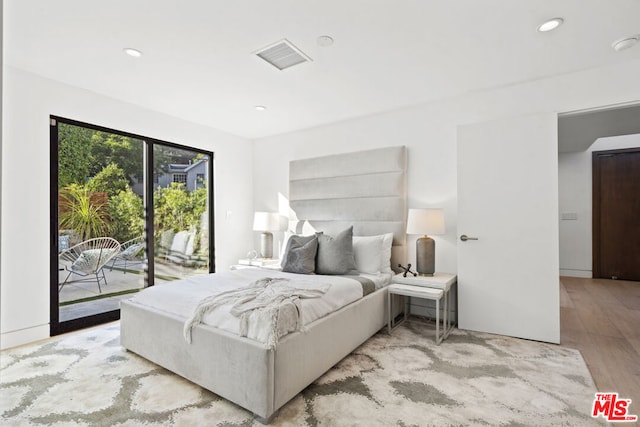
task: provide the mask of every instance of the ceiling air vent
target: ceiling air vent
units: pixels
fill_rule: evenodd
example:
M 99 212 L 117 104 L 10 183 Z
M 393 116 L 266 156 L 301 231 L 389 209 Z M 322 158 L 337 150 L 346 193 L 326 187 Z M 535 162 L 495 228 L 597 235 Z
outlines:
M 311 61 L 311 59 L 287 40 L 283 39 L 260 50 L 254 53 L 259 57 L 280 70 L 286 69 L 298 64 Z

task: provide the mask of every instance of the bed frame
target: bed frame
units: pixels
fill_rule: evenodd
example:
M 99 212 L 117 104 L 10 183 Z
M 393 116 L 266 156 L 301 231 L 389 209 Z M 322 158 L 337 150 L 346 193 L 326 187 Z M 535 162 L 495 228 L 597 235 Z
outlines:
M 296 332 L 281 338 L 275 350 L 267 350 L 262 344 L 204 324 L 197 325 L 192 331 L 193 344 L 186 344 L 182 332 L 185 319 L 127 301 L 121 302 L 121 342 L 124 347 L 254 413 L 262 423 L 269 423 L 279 409 L 306 387 L 386 325 L 387 289 L 383 288 L 308 325 L 305 332 Z M 404 223 L 406 214 L 405 176 L 406 154 L 404 146 L 373 150 L 290 162 L 290 204 L 297 217 L 294 222 L 306 220 L 317 229 L 332 233 L 353 223 L 355 235 L 373 235 L 393 231 L 392 266 L 404 261 L 405 243 Z
M 309 325 L 307 332 L 296 332 L 283 337 L 275 350 L 267 350 L 259 343 L 207 325 L 198 325 L 192 330 L 193 343 L 187 345 L 183 336 L 184 319 L 124 301 L 121 306 L 121 342 L 124 347 L 254 413 L 262 423 L 269 423 L 276 411 L 316 379 L 386 325 L 385 313 L 387 294 L 386 289 L 381 289 Z

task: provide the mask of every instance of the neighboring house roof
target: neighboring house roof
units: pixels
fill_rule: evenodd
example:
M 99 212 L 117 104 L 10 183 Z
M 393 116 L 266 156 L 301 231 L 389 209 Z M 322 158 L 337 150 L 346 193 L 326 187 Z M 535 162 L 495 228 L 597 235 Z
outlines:
M 206 160 L 202 159 L 190 164 L 169 164 L 169 172 L 187 172 L 191 170 L 205 161 Z
M 202 159 L 195 162 L 188 166 L 185 170 L 185 172 L 187 172 L 194 168 L 202 163 L 206 162 L 204 161 L 206 160 Z

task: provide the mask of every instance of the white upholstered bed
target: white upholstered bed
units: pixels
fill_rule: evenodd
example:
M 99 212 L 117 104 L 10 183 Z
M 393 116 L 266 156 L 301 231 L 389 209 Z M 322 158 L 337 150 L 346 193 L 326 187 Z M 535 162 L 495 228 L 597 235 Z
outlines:
M 186 316 L 178 310 L 171 310 L 138 300 L 123 301 L 121 308 L 121 342 L 124 347 L 251 411 L 263 422 L 268 422 L 280 407 L 383 327 L 386 323 L 387 290 L 379 285 L 377 290 L 338 309 L 309 322 L 302 331 L 293 332 L 281 337 L 274 349 L 256 340 L 239 336 L 230 328 L 225 329 L 201 323 L 191 329 L 192 343 L 186 342 L 183 334 Z M 352 225 L 354 236 L 370 236 L 393 232 L 393 247 L 391 253 L 391 266 L 404 261 L 405 242 L 404 225 L 406 210 L 405 181 L 406 155 L 404 146 L 293 161 L 290 164 L 290 206 L 296 216 L 291 223 L 293 228 L 301 228 L 303 221 L 328 234 L 333 234 Z M 267 277 L 282 273 L 259 270 Z M 378 285 L 384 284 L 383 273 L 378 273 Z M 251 278 L 258 270 L 242 273 Z M 180 286 L 178 282 L 168 286 Z

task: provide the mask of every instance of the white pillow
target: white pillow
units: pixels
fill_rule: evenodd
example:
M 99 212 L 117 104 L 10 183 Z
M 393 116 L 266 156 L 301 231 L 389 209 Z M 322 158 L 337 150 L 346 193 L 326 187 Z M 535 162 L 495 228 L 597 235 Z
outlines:
M 394 273 L 391 267 L 391 261 L 393 238 L 394 237 L 393 233 L 387 233 L 383 235 L 383 239 L 381 253 L 381 264 L 380 271 L 384 273 Z
M 381 264 L 381 254 L 383 239 L 383 235 L 379 235 L 375 236 L 353 236 L 353 251 L 355 260 L 356 268 L 360 273 L 376 274 L 380 272 Z
M 355 261 L 357 270 L 362 273 L 372 274 L 376 274 L 380 272 L 388 273 L 392 272 L 390 265 L 391 249 L 393 238 L 393 233 L 388 233 L 383 235 L 367 236 L 353 236 L 353 248 Z
M 279 254 L 279 258 L 282 260 L 286 251 L 287 245 L 290 238 L 290 237 L 295 234 L 291 232 L 287 230 L 287 231 L 284 232 L 284 236 L 281 247 L 278 249 L 280 250 Z

